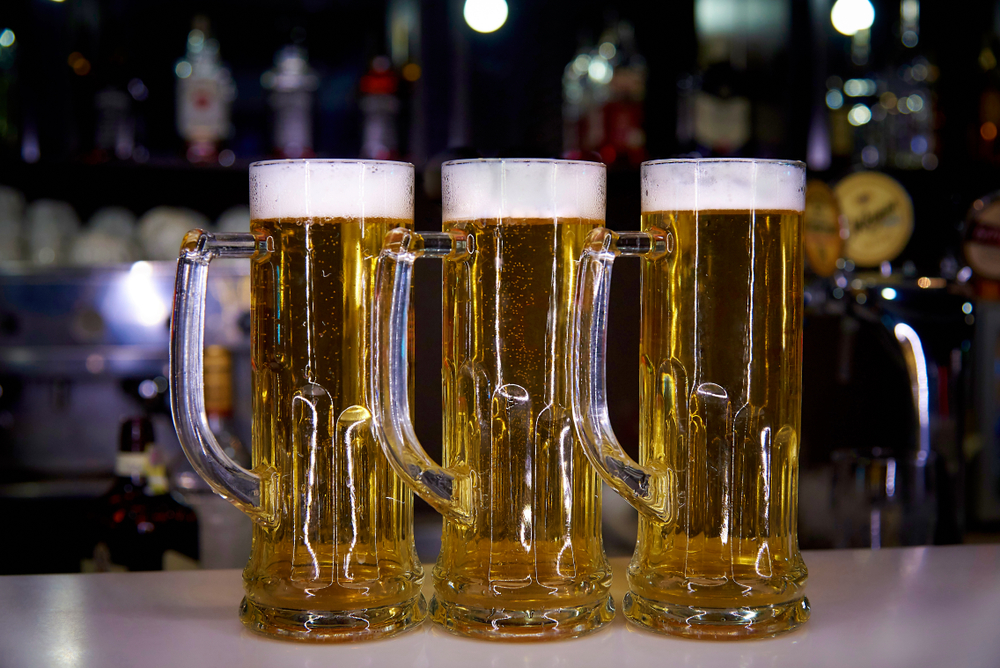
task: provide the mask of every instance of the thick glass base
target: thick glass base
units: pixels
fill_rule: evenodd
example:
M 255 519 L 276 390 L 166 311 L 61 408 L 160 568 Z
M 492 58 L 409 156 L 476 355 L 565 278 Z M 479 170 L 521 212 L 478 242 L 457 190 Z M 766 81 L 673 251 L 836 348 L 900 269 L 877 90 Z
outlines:
M 628 592 L 623 601 L 623 610 L 627 619 L 640 626 L 659 632 L 699 639 L 728 640 L 771 637 L 793 630 L 809 619 L 810 611 L 808 599 L 803 597 L 790 602 L 767 606 L 745 607 L 732 609 L 692 607 L 653 601 Z
M 241 605 L 240 617 L 245 626 L 255 632 L 271 637 L 302 641 L 329 642 L 347 642 L 378 639 L 395 635 L 418 625 L 426 616 L 427 608 L 424 596 L 419 594 L 404 604 L 345 611 L 305 611 L 261 606 L 244 598 Z
M 614 604 L 610 596 L 595 603 L 576 607 L 536 610 L 491 609 L 464 606 L 446 601 L 436 595 L 431 599 L 430 610 L 432 619 L 449 631 L 458 635 L 487 640 L 512 641 L 533 641 L 575 638 L 595 631 L 613 619 L 615 614 Z

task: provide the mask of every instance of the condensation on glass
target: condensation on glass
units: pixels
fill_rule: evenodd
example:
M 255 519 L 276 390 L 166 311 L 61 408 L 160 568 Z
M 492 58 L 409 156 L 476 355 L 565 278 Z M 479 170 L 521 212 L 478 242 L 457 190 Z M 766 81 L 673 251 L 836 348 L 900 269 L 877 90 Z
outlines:
M 529 640 L 578 636 L 598 628 L 614 617 L 609 591 L 611 575 L 600 538 L 600 479 L 587 463 L 574 432 L 570 407 L 572 371 L 568 354 L 575 273 L 586 236 L 605 219 L 605 168 L 597 163 L 533 160 L 472 160 L 446 163 L 443 167 L 443 233 L 419 233 L 395 229 L 387 238 L 378 270 L 375 406 L 375 423 L 384 451 L 398 474 L 445 517 L 442 549 L 434 571 L 433 620 L 455 633 L 483 638 Z M 408 409 L 407 312 L 413 263 L 420 256 L 438 257 L 444 261 L 443 373 L 443 467 L 432 461 L 415 439 Z
M 245 625 L 262 634 L 303 640 L 355 640 L 390 636 L 421 622 L 427 611 L 420 589 L 423 576 L 412 536 L 412 496 L 383 458 L 372 431 L 371 411 L 372 315 L 376 262 L 387 231 L 413 228 L 413 165 L 392 162 L 303 160 L 256 163 L 250 167 L 251 233 L 222 235 L 193 230 L 184 241 L 178 265 L 171 349 L 171 392 L 175 425 L 187 457 L 214 489 L 250 515 L 255 521 L 252 550 L 244 574 L 245 595 L 240 614 Z M 251 317 L 253 470 L 242 469 L 225 455 L 207 425 L 203 389 L 203 333 L 206 278 L 210 261 L 217 257 L 251 258 Z
M 572 404 L 578 432 L 590 461 L 608 483 L 640 511 L 639 539 L 628 571 L 629 589 L 623 608 L 629 620 L 652 629 L 686 636 L 718 639 L 771 636 L 800 626 L 810 614 L 804 593 L 807 571 L 798 549 L 796 525 L 801 389 L 802 282 L 801 221 L 804 205 L 805 165 L 795 162 L 732 159 L 646 162 L 641 169 L 641 232 L 616 233 L 602 228 L 593 231 L 586 244 L 579 273 L 573 347 L 577 375 Z M 639 464 L 625 454 L 611 429 L 606 402 L 605 358 L 610 278 L 616 256 L 639 256 L 642 261 Z

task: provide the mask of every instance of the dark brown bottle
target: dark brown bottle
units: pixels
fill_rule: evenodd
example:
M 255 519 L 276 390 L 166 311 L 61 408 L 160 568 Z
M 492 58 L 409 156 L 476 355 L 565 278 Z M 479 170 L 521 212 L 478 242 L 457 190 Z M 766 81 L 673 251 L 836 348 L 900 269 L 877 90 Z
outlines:
M 178 501 L 168 490 L 164 466 L 157 459 L 152 423 L 145 417 L 134 417 L 122 421 L 119 452 L 116 459 L 115 480 L 108 492 L 97 500 L 95 514 L 96 543 L 93 556 L 93 570 L 100 572 L 125 570 L 130 571 L 164 570 L 173 567 L 194 566 L 198 556 L 198 532 L 196 515 L 192 509 Z

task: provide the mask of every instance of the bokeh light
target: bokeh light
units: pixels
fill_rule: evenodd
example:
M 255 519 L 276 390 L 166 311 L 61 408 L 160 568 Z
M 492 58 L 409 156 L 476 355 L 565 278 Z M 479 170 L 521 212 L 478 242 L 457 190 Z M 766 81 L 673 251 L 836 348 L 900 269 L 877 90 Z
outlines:
M 874 22 L 874 8 L 869 0 L 837 0 L 831 11 L 831 20 L 835 29 L 842 34 L 852 36 L 861 30 L 868 30 Z
M 508 14 L 508 7 L 505 0 L 466 0 L 463 13 L 465 19 L 468 25 L 474 30 L 481 33 L 491 33 L 500 28 L 506 21 Z

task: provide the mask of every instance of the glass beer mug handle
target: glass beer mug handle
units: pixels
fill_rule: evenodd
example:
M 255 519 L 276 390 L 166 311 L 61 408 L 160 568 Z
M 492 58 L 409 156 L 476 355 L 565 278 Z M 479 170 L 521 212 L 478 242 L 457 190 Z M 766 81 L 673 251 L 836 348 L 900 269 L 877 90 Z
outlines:
M 619 443 L 611 427 L 606 400 L 606 368 L 607 325 L 611 277 L 614 260 L 619 255 L 644 257 L 651 260 L 673 251 L 673 239 L 669 232 L 662 231 L 617 233 L 605 228 L 596 228 L 590 234 L 585 244 L 578 275 L 572 343 L 572 367 L 578 370 L 574 375 L 572 404 L 577 432 L 588 459 L 605 481 L 641 512 L 661 522 L 674 522 L 677 504 L 675 472 L 652 463 L 642 466 L 629 457 Z
M 275 481 L 244 469 L 227 456 L 211 431 L 205 411 L 203 357 L 206 291 L 209 263 L 213 258 L 249 258 L 260 252 L 268 252 L 253 235 L 241 233 L 213 234 L 193 229 L 185 237 L 180 250 L 176 275 L 170 346 L 170 392 L 174 425 L 184 452 L 198 474 L 209 483 L 213 490 L 234 504 L 259 524 L 270 525 L 274 523 L 274 514 L 267 506 L 267 501 L 274 495 L 266 493 Z
M 474 237 L 460 232 L 415 232 L 401 227 L 388 232 L 380 255 L 376 277 L 373 343 L 373 385 L 374 427 L 382 448 L 395 472 L 416 492 L 438 511 L 453 521 L 468 525 L 472 520 L 472 477 L 465 467 L 449 469 L 437 465 L 421 446 L 413 430 L 409 402 L 409 358 L 408 354 L 409 310 L 413 264 L 420 255 L 448 260 L 460 260 L 474 252 Z

